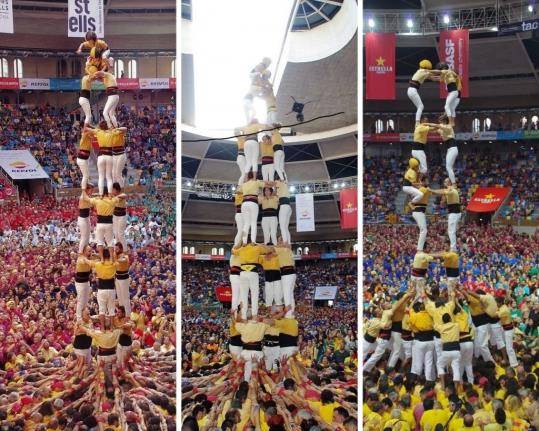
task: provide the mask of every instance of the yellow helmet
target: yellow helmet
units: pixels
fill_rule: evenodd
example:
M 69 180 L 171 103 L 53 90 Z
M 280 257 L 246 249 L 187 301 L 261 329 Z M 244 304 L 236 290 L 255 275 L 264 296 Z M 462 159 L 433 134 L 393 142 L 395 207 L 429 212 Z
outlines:
M 411 168 L 415 168 L 419 166 L 419 161 L 415 158 L 410 158 L 409 161 L 409 167 Z
M 432 64 L 429 60 L 423 59 L 425 60 L 421 60 L 419 64 L 419 67 L 423 69 L 432 69 Z

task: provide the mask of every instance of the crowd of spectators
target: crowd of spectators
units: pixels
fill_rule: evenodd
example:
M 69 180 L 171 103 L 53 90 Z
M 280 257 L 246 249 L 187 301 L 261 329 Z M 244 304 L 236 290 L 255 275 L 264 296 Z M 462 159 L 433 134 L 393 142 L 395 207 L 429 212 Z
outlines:
M 27 106 L 0 105 L 0 126 L 3 132 L 0 136 L 0 150 L 14 150 L 29 149 L 48 174 L 57 187 L 80 187 L 81 175 L 76 160 L 82 125 L 75 113 L 62 108 L 58 108 L 47 104 L 39 107 Z M 163 179 L 175 180 L 176 172 L 175 164 L 176 114 L 174 105 L 145 106 L 141 107 L 121 105 L 117 108 L 117 117 L 121 126 L 128 128 L 126 143 L 128 162 L 132 170 L 127 176 L 127 183 L 131 185 L 138 184 L 159 186 Z M 95 157 L 90 161 L 95 164 Z
M 296 300 L 305 304 L 312 304 L 316 286 L 325 286 L 330 285 L 338 287 L 334 305 L 339 308 L 356 307 L 357 301 L 357 261 L 353 259 L 338 260 L 296 261 L 296 267 L 297 275 L 295 291 Z M 222 286 L 229 286 L 229 261 L 191 261 L 185 260 L 182 266 L 182 300 L 184 304 L 209 304 L 216 303 L 215 288 Z M 263 277 L 261 277 L 260 285 L 263 290 Z
M 538 217 L 534 212 L 539 206 L 539 190 L 532 185 L 538 181 L 537 155 L 533 152 L 515 152 L 496 154 L 486 152 L 474 153 L 461 151 L 455 166 L 461 200 L 464 209 L 477 187 L 503 186 L 512 188 L 509 205 L 502 209 L 502 215 L 515 219 Z M 396 208 L 396 199 L 402 188 L 402 182 L 408 161 L 406 157 L 368 157 L 364 159 L 363 193 L 364 208 L 364 219 L 366 223 L 385 223 L 389 215 L 402 212 L 403 208 Z M 445 168 L 445 154 L 428 150 L 427 155 L 429 163 L 429 181 L 433 188 L 440 188 L 447 175 Z M 431 214 L 444 215 L 446 210 L 440 206 L 440 200 L 432 198 Z M 412 217 L 400 217 L 404 222 L 413 223 Z

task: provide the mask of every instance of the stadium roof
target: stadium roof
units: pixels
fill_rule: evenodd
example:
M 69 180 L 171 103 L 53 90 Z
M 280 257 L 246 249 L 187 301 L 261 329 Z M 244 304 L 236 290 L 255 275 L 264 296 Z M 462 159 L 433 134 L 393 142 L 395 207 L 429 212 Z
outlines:
M 176 34 L 176 2 L 172 0 L 156 0 L 149 2 L 145 0 L 104 0 L 105 26 L 105 38 L 113 49 L 151 49 L 160 50 L 175 49 L 175 36 L 170 36 Z M 3 34 L 0 40 L 0 47 L 11 48 L 35 48 L 55 50 L 66 50 L 75 51 L 80 41 L 76 38 L 67 38 L 67 14 L 68 0 L 13 0 L 15 34 Z

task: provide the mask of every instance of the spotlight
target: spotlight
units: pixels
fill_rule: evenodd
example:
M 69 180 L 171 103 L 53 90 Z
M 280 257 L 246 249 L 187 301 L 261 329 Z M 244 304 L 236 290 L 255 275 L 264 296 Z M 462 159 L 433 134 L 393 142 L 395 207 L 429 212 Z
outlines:
M 528 11 L 531 13 L 535 12 L 534 11 L 534 9 L 532 5 L 529 5 L 528 7 Z
M 491 31 L 496 32 L 498 31 L 498 27 L 496 26 L 495 26 L 491 28 Z
M 333 185 L 333 189 L 337 189 L 339 185 L 337 184 L 339 183 L 334 183 Z
M 408 19 L 407 22 L 407 27 L 411 29 L 413 26 L 413 21 L 410 19 Z
M 293 193 L 294 193 L 296 189 L 295 190 L 295 186 L 290 186 L 289 191 Z
M 236 186 L 232 186 L 232 191 L 235 191 L 236 190 Z
M 305 187 L 305 191 L 308 191 L 306 192 L 310 191 L 310 187 L 308 185 L 306 186 Z
M 343 181 L 341 184 L 341 188 L 344 188 L 346 185 Z
M 375 26 L 375 23 L 373 19 L 371 18 L 369 18 L 368 21 L 368 25 L 371 29 L 372 28 Z
M 443 20 L 444 24 L 449 24 L 450 20 L 448 15 L 444 15 Z
M 187 187 L 191 187 L 192 184 L 189 180 L 187 183 Z

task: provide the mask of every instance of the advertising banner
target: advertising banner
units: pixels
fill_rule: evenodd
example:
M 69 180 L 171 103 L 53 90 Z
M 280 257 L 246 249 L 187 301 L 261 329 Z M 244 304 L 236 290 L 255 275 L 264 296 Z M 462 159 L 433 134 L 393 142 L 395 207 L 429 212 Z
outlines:
M 395 100 L 396 87 L 395 68 L 396 35 L 393 33 L 387 33 L 367 32 L 365 36 L 366 62 L 366 98 L 372 100 Z
M 0 33 L 14 33 L 13 14 L 13 9 L 12 0 L 0 0 Z
M 22 90 L 51 90 L 50 83 L 50 79 L 32 78 L 23 78 L 19 80 L 19 88 Z
M 358 214 L 357 203 L 357 188 L 350 189 L 340 190 L 340 221 L 341 229 L 356 229 L 357 227 Z
M 469 29 L 454 30 L 444 31 L 440 32 L 439 50 L 441 61 L 449 65 L 449 68 L 455 71 L 460 77 L 462 85 L 461 97 L 469 97 Z M 445 83 L 440 83 L 440 97 L 445 98 L 447 94 Z
M 218 286 L 220 287 L 216 287 L 215 292 L 216 292 L 216 296 L 219 302 L 232 302 L 232 290 L 230 286 Z
M 89 31 L 95 32 L 98 38 L 104 38 L 104 7 L 103 0 L 68 0 L 68 37 L 84 38 L 85 34 Z
M 140 88 L 139 82 L 139 78 L 119 78 L 117 79 L 118 89 L 121 90 L 136 90 Z
M 494 212 L 500 207 L 510 191 L 510 189 L 506 187 L 489 187 L 485 188 L 479 187 L 472 197 L 467 207 L 467 211 L 478 212 Z
M 16 78 L 0 78 L 0 90 L 14 90 L 19 89 L 19 80 Z
M 170 85 L 169 78 L 140 78 L 139 81 L 140 89 L 146 90 L 159 89 L 169 89 Z
M 317 286 L 316 285 L 315 290 L 314 300 L 334 300 L 336 296 L 337 290 L 337 286 Z
M 5 150 L 0 152 L 0 165 L 11 179 L 17 180 L 22 179 L 31 179 L 50 178 L 30 152 L 29 150 Z
M 307 232 L 315 230 L 314 213 L 314 203 L 313 194 L 309 193 L 302 194 L 298 194 L 295 199 L 296 205 L 296 232 Z

